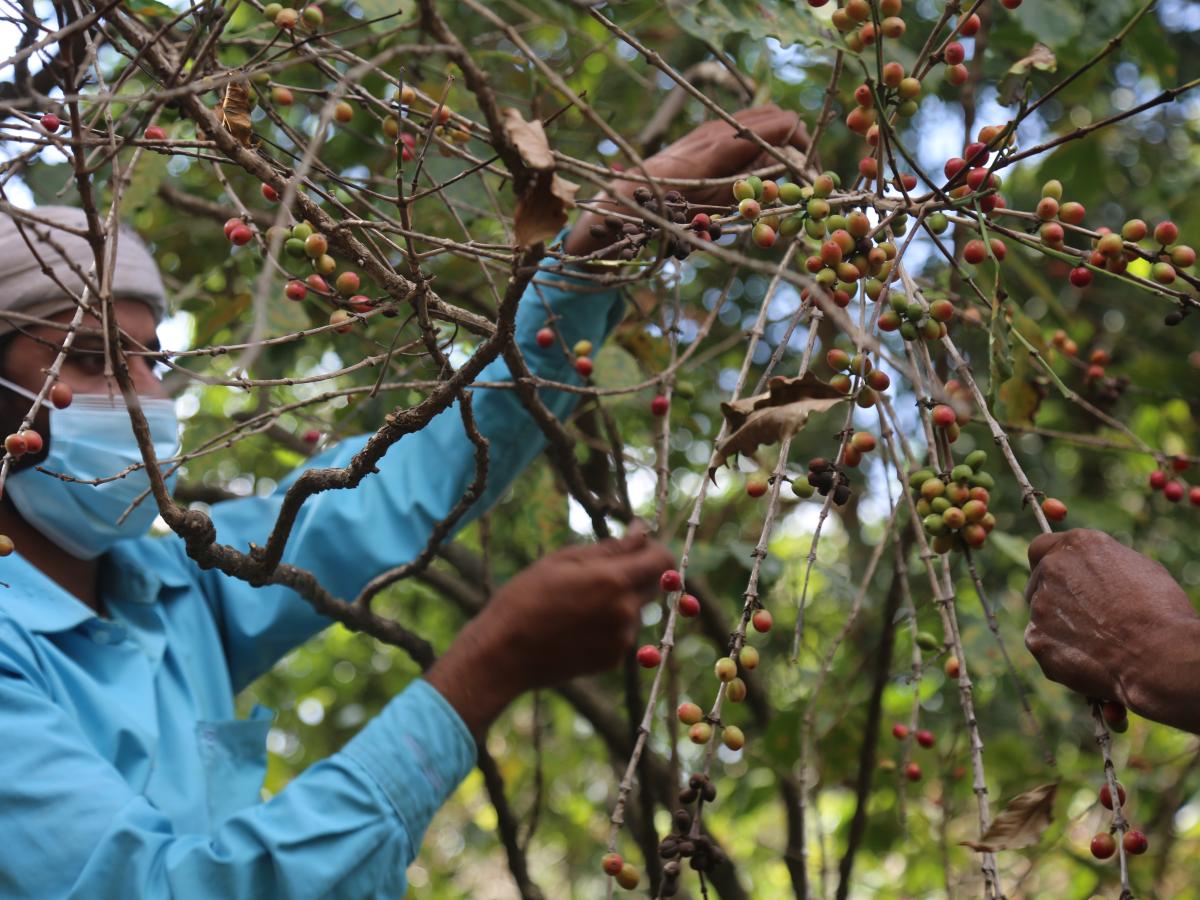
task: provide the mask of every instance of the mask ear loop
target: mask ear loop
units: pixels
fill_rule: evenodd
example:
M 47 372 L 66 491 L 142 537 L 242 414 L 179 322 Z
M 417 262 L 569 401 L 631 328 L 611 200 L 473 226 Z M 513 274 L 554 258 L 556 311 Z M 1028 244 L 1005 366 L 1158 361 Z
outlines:
M 25 388 L 10 381 L 0 376 L 0 386 L 6 387 L 22 396 L 32 401 L 37 401 L 37 396 Z M 46 399 L 42 399 L 40 404 L 48 409 L 53 408 L 51 404 Z

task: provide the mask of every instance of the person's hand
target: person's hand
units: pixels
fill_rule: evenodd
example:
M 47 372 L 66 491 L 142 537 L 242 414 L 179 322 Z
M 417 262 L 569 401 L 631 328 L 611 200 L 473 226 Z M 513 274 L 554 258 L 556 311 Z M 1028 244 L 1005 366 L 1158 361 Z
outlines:
M 657 178 L 705 179 L 726 177 L 766 165 L 776 161 L 752 141 L 738 136 L 734 128 L 722 120 L 710 120 L 645 161 L 643 173 Z M 809 140 L 805 125 L 794 112 L 783 110 L 773 104 L 741 110 L 733 117 L 768 144 L 779 147 L 790 145 L 802 150 L 807 149 Z M 567 251 L 575 255 L 583 255 L 594 251 L 604 244 L 590 234 L 591 226 L 602 221 L 602 216 L 589 212 L 582 215 L 565 242 Z M 732 200 L 729 186 L 679 189 L 692 204 L 717 204 Z M 623 179 L 614 183 L 610 190 L 629 197 L 641 183 Z M 621 209 L 619 205 L 613 204 L 610 208 Z
M 605 671 L 616 665 L 633 645 L 640 622 L 640 608 L 658 595 L 660 574 L 674 565 L 673 555 L 662 545 L 649 539 L 643 530 L 633 529 L 628 537 L 569 547 L 548 555 L 507 582 L 426 675 L 428 681 L 443 694 L 475 734 L 481 734 L 506 705 L 526 690 L 554 685 L 577 676 Z
M 1162 565 L 1128 548 L 1101 531 L 1075 529 L 1065 532 L 1038 536 L 1028 550 L 1032 572 L 1025 595 L 1030 604 L 1030 619 L 1024 641 L 1047 677 L 1091 698 L 1119 701 L 1142 716 L 1193 731 L 1200 729 L 1200 660 L 1200 620 L 1183 590 Z

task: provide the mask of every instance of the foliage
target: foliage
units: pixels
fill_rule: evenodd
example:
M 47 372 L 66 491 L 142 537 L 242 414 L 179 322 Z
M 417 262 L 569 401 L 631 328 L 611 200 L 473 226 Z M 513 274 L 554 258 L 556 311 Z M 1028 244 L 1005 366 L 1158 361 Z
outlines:
M 906 491 L 880 448 L 853 475 L 853 494 L 843 506 L 798 498 L 777 478 L 766 500 L 745 495 L 745 475 L 776 472 L 802 481 L 806 459 L 836 458 L 850 430 L 881 431 L 879 411 L 815 412 L 804 429 L 715 473 L 691 545 L 685 582 L 704 604 L 700 618 L 672 620 L 673 596 L 647 609 L 642 642 L 657 643 L 669 618 L 676 635 L 647 750 L 670 774 L 712 765 L 719 798 L 703 816 L 731 859 L 745 897 L 786 896 L 796 885 L 795 806 L 803 798 L 809 890 L 832 896 L 851 832 L 864 739 L 875 750 L 851 896 L 963 896 L 981 891 L 978 855 L 959 843 L 982 835 L 959 686 L 941 668 L 952 651 L 966 659 L 993 809 L 1041 783 L 1058 782 L 1054 821 L 1034 846 L 997 857 L 999 884 L 1012 895 L 1116 896 L 1115 866 L 1089 857 L 1086 843 L 1111 820 L 1096 798 L 1104 777 L 1087 702 L 1043 678 L 1022 644 L 1027 542 L 1039 529 L 977 406 L 953 448 L 956 459 L 979 447 L 991 451 L 993 533 L 971 559 L 998 621 L 995 640 L 963 553 L 949 558 L 961 648 L 954 647 L 910 533 L 904 542 L 915 621 L 894 589 L 892 509 Z M 395 274 L 409 279 L 412 247 L 445 307 L 493 320 L 510 267 L 520 175 L 508 158 L 478 170 L 502 148 L 463 72 L 414 3 L 326 3 L 320 31 L 280 31 L 251 0 L 223 5 L 126 4 L 88 37 L 105 43 L 99 80 L 83 88 L 88 119 L 123 139 L 116 160 L 132 169 L 120 211 L 153 246 L 189 347 L 233 349 L 175 357 L 168 378 L 184 397 L 186 450 L 217 444 L 186 462 L 179 498 L 198 505 L 271 489 L 319 444 L 378 429 L 388 411 L 415 406 L 442 375 L 401 292 L 365 272 L 362 292 L 379 302 L 346 334 L 329 329 L 329 302 L 283 300 L 284 275 L 262 253 L 270 224 L 304 217 L 262 199 L 262 174 L 231 160 L 179 96 L 163 93 L 161 66 L 132 63 L 137 19 L 195 50 L 213 35 L 187 89 L 214 108 L 230 71 L 251 77 L 255 152 L 285 183 L 303 165 L 302 190 L 330 216 L 374 221 L 353 230 Z M 1069 260 L 1008 242 L 1006 261 L 954 272 L 926 234 L 913 240 L 905 262 L 923 294 L 955 301 L 952 334 L 1032 486 L 1067 503 L 1070 524 L 1100 529 L 1158 559 L 1200 600 L 1200 511 L 1148 490 L 1147 477 L 1178 453 L 1200 463 L 1200 362 L 1194 314 L 1175 327 L 1163 323 L 1177 299 L 1100 275 L 1082 292 L 1068 284 Z M 745 397 L 784 349 L 777 374 L 829 373 L 824 351 L 856 342 L 826 300 L 802 300 L 798 280 L 771 287 L 774 271 L 803 273 L 804 250 L 785 268 L 783 245 L 761 251 L 739 235 L 723 241 L 736 263 L 703 251 L 655 265 L 652 251 L 611 267 L 629 278 L 630 316 L 597 357 L 593 384 L 609 391 L 583 404 L 569 426 L 587 483 L 618 493 L 597 406 L 612 416 L 625 443 L 624 470 L 634 508 L 679 549 L 746 352 Z M 896 137 L 940 183 L 942 164 L 984 125 L 1001 125 L 1066 78 L 1066 86 L 1020 125 L 1013 148 L 1020 153 L 1144 103 L 1197 77 L 1197 41 L 1171 3 L 1027 1 L 1014 11 L 986 1 L 965 90 L 930 74 L 915 116 L 898 120 Z M 487 7 L 511 32 L 466 3 L 436 7 L 501 104 L 543 121 L 560 170 L 590 195 L 608 173 L 584 164 L 631 166 L 597 121 L 630 140 L 674 88 L 666 74 L 578 5 L 535 0 Z M 519 701 L 487 737 L 522 827 L 533 877 L 547 896 L 597 897 L 607 889 L 600 865 L 629 752 L 622 739 L 640 719 L 617 672 L 566 694 L 548 692 Z M 1033 210 L 1051 177 L 1088 210 L 1088 226 L 1173 219 L 1184 237 L 1200 235 L 1197 95 L 1183 93 L 1113 125 L 1046 148 L 1002 170 L 1008 208 Z M 833 4 L 630 1 L 601 11 L 678 72 L 720 54 L 753 82 L 755 99 L 800 111 L 814 132 L 843 40 L 830 25 Z M 549 550 L 590 532 L 560 468 L 539 460 L 482 522 L 469 526 L 427 571 L 387 589 L 374 608 L 444 650 L 486 591 Z M 409 655 L 380 639 L 337 627 L 289 656 L 240 699 L 278 708 L 267 792 L 332 751 L 421 671 Z M 1192 897 L 1200 880 L 1200 786 L 1196 738 L 1137 719 L 1112 745 L 1133 822 L 1150 836 L 1150 853 L 1129 865 L 1138 896 Z M 476 772 L 436 820 L 410 876 L 412 897 L 514 897 L 492 807 Z M 759 602 L 774 613 L 776 628 L 747 640 L 763 653 L 745 704 L 724 709 L 748 736 L 743 751 L 693 747 L 673 714 L 680 700 L 714 703 L 713 661 L 742 646 L 749 611 Z M 55 200 L 74 173 L 36 123 L 63 95 L 6 113 L 4 199 Z M 855 85 L 877 74 L 874 48 L 842 53 L 833 119 L 821 133 L 820 160 L 850 186 L 865 144 L 843 124 Z M 927 446 L 918 403 L 932 396 L 888 364 L 893 421 L 921 455 Z M 911 72 L 945 7 L 916 0 L 905 5 L 906 35 L 883 46 Z M 440 317 L 438 335 L 459 367 L 483 338 Z M 938 736 L 933 750 L 895 742 L 887 729 L 915 716 Z M 682 135 L 714 112 L 690 96 L 655 145 Z M 231 214 L 255 224 L 255 243 L 231 251 L 220 225 Z M 709 105 L 732 110 L 745 101 L 735 82 L 705 88 Z M 947 244 L 958 260 L 978 218 L 967 206 Z M 915 652 L 925 671 L 911 684 L 915 633 L 934 632 L 939 650 Z M 928 376 L 951 378 L 952 357 L 933 343 Z M 262 414 L 261 428 L 225 446 L 229 427 Z M 102 203 L 119 187 L 110 165 L 93 179 Z M 430 111 L 442 101 L 456 114 L 450 130 L 432 128 Z M 394 96 L 402 83 L 418 90 L 396 127 Z M 551 83 L 553 72 L 597 114 L 593 120 Z M 641 863 L 640 843 L 622 829 L 617 849 Z M 669 389 L 670 417 L 654 418 L 649 398 Z M 850 326 L 868 324 L 874 304 L 854 300 Z M 1018 67 L 1040 41 L 1056 62 Z M 879 659 L 884 659 L 879 718 L 870 715 Z M 656 796 L 656 836 L 670 831 L 670 812 Z M 907 359 L 898 335 L 880 335 L 894 360 Z M 1098 377 L 1087 370 L 1094 349 L 1112 357 Z M 167 129 L 168 143 L 140 138 L 151 121 Z M 331 121 L 340 98 L 354 108 L 348 124 Z M 430 192 L 400 213 L 396 193 Z M 901 775 L 912 758 L 924 769 L 918 784 Z M 270 100 L 276 86 L 291 88 L 294 105 Z M 1028 221 L 988 217 L 1026 235 Z M 1031 699 L 1032 720 L 1018 702 L 1018 682 Z M 792 662 L 798 604 L 805 624 Z M 761 339 L 747 349 L 765 300 Z M 312 328 L 301 340 L 261 342 Z M 1195 298 L 1195 278 L 1173 287 Z M 1118 45 L 1107 42 L 1140 14 Z

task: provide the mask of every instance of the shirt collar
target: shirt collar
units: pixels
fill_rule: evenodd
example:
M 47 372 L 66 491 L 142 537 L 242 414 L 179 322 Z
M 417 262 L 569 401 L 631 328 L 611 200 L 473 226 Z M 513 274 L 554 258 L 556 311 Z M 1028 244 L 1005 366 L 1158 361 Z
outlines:
M 0 585 L 0 610 L 29 631 L 48 633 L 66 631 L 98 616 L 94 611 L 15 552 L 0 567 L 0 580 L 9 586 Z M 156 603 L 162 587 L 182 587 L 188 584 L 185 575 L 174 566 L 153 566 L 155 554 L 147 554 L 142 544 L 155 538 L 144 538 L 120 542 L 101 558 L 100 588 L 104 594 L 119 600 L 147 604 Z

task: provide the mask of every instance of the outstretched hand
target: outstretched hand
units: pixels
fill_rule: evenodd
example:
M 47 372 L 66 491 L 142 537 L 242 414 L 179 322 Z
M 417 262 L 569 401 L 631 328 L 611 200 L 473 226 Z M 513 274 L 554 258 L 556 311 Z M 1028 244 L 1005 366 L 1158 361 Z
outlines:
M 1191 731 L 1200 731 L 1200 619 L 1182 588 L 1160 564 L 1127 547 L 1103 532 L 1086 529 L 1037 536 L 1028 549 L 1032 572 L 1025 595 L 1031 607 L 1024 641 L 1047 677 L 1091 698 L 1120 701 L 1142 716 Z
M 661 544 L 650 539 L 642 529 L 635 527 L 627 537 L 568 547 L 548 555 L 507 582 L 426 675 L 428 681 L 444 695 L 474 733 L 480 735 L 506 705 L 526 690 L 555 685 L 581 675 L 597 673 L 614 667 L 631 648 L 639 628 L 641 607 L 658 596 L 660 574 L 674 565 L 673 555 Z
M 734 127 L 722 120 L 713 120 L 704 123 L 647 160 L 639 171 L 654 178 L 699 179 L 723 178 L 766 165 L 774 160 L 754 142 L 738 135 Z M 805 125 L 795 113 L 771 104 L 742 110 L 733 114 L 736 120 L 768 144 L 777 147 L 790 146 L 803 150 L 807 150 L 809 138 Z M 601 216 L 589 211 L 581 216 L 567 239 L 566 250 L 573 255 L 583 255 L 599 249 L 601 243 L 590 235 L 591 225 L 601 222 Z M 692 204 L 714 204 L 730 200 L 729 186 L 708 187 L 679 189 Z M 623 179 L 611 185 L 611 191 L 629 197 L 642 182 Z

